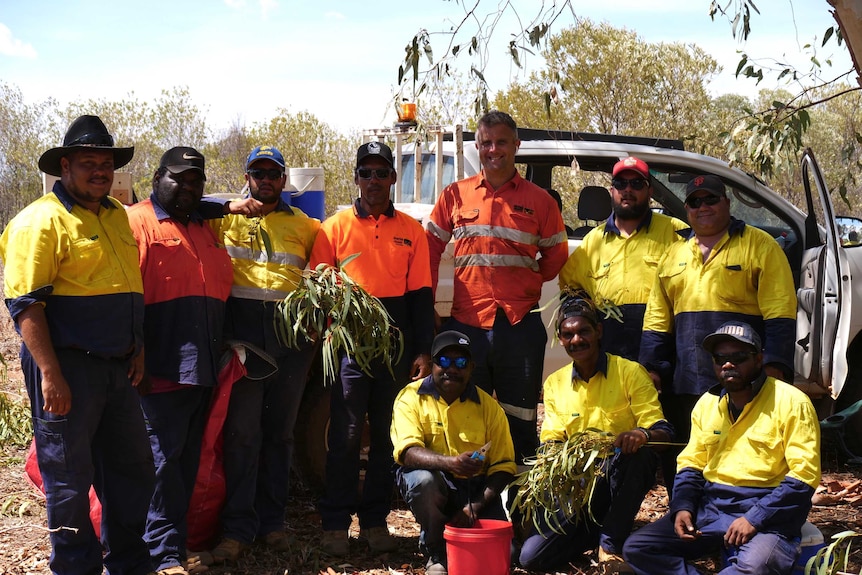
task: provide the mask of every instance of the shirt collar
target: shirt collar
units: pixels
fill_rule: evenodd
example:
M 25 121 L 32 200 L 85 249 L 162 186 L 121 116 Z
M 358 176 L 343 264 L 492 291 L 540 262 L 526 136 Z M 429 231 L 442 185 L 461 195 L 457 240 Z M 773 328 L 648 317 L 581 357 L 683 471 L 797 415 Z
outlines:
M 597 373 L 600 372 L 607 377 L 608 367 L 608 358 L 607 353 L 601 351 L 597 360 L 596 367 Z M 580 376 L 580 375 L 577 371 L 576 365 L 572 362 L 572 381 L 579 379 L 583 381 L 589 381 Z
M 517 188 L 523 179 L 520 174 L 516 169 L 514 176 L 499 188 L 502 188 L 510 184 Z M 484 174 L 484 170 L 481 170 L 480 176 L 477 188 L 482 187 L 492 190 L 496 191 L 487 181 Z
M 433 376 L 429 375 L 421 383 L 417 392 L 420 395 L 430 395 L 439 401 L 440 395 L 436 387 L 433 380 Z M 466 388 L 459 398 L 461 402 L 471 400 L 480 405 L 480 400 L 477 388 L 472 381 L 468 381 Z
M 754 379 L 751 383 L 753 393 L 751 401 L 753 401 L 764 385 L 767 376 L 765 371 L 761 370 L 761 372 L 756 379 Z M 728 394 L 720 382 L 709 388 L 708 392 L 721 398 Z
M 164 208 L 158 200 L 156 194 L 152 192 L 150 198 L 156 218 L 160 221 L 173 218 Z M 203 223 L 203 217 L 198 212 L 196 209 L 189 214 L 189 222 Z
M 744 221 L 734 218 L 736 217 L 731 216 L 730 223 L 727 233 L 729 238 L 737 235 L 742 236 L 746 225 Z M 678 234 L 687 240 L 693 239 L 695 236 L 694 230 L 689 227 L 677 231 Z
M 54 184 L 52 191 L 57 197 L 64 207 L 70 212 L 76 204 L 81 205 L 65 188 L 60 180 L 57 180 Z M 101 206 L 108 209 L 116 208 L 116 206 L 105 197 L 100 202 Z
M 365 218 L 370 217 L 370 213 L 365 210 L 361 205 L 360 198 L 357 198 L 354 203 L 354 213 L 357 217 L 361 218 Z M 390 200 L 389 204 L 387 208 L 382 215 L 389 217 L 394 217 L 395 213 L 394 205 Z
M 613 211 L 607 220 L 604 231 L 605 234 L 610 233 L 620 236 L 621 233 L 615 222 L 615 216 Z M 639 231 L 642 229 L 648 229 L 652 218 L 653 212 L 650 208 L 647 212 L 645 216 L 639 223 L 635 231 Z

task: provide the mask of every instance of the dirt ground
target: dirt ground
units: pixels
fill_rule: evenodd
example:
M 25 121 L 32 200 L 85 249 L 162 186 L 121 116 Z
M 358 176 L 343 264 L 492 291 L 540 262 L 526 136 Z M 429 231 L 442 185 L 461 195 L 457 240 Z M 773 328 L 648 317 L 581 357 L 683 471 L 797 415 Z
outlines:
M 342 573 L 373 575 L 424 575 L 424 560 L 417 550 L 419 530 L 410 512 L 400 501 L 389 516 L 389 524 L 401 544 L 397 552 L 375 556 L 356 540 L 358 526 L 355 522 L 351 529 L 351 554 L 349 560 L 332 561 L 321 555 L 318 547 L 320 522 L 310 493 L 298 481 L 293 484 L 286 529 L 296 537 L 292 552 L 275 553 L 258 546 L 233 566 L 210 568 L 211 575 L 253 574 L 258 575 L 333 575 Z M 44 501 L 25 479 L 23 469 L 26 449 L 5 446 L 0 453 L 0 573 L 11 575 L 49 575 L 48 561 L 50 553 Z M 833 497 L 830 505 L 814 507 L 808 519 L 820 528 L 828 542 L 831 535 L 847 530 L 862 533 L 862 519 L 857 499 L 838 495 Z M 0 384 L 0 390 L 16 401 L 27 402 L 17 358 L 19 343 L 6 313 L 3 309 L 0 313 L 0 351 L 8 366 L 7 376 Z M 862 466 L 844 467 L 834 453 L 824 452 L 824 485 L 830 485 L 833 491 L 862 478 Z M 667 511 L 664 487 L 658 486 L 648 494 L 638 516 L 638 525 L 655 520 Z M 595 553 L 587 553 L 562 573 L 574 575 L 597 575 L 601 572 L 596 563 Z M 714 557 L 696 563 L 702 573 L 714 573 L 718 571 Z M 862 567 L 862 553 L 855 551 L 851 557 L 850 572 L 859 574 Z M 516 568 L 512 573 L 523 574 L 528 572 Z

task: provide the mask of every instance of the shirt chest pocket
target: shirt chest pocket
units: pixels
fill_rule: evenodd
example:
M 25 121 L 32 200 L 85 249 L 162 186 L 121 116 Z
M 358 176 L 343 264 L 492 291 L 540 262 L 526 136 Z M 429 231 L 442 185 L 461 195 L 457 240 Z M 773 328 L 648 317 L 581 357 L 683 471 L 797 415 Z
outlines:
M 195 262 L 189 258 L 184 257 L 186 253 L 186 249 L 181 238 L 160 238 L 151 242 L 149 247 L 148 266 L 156 266 L 157 274 L 165 281 L 176 281 L 188 276 L 194 267 Z
M 761 460 L 774 460 L 779 455 L 783 458 L 782 438 L 772 429 L 759 429 L 755 427 L 746 433 L 746 440 L 757 458 Z
M 743 265 L 730 262 L 726 262 L 720 268 L 716 270 L 714 283 L 716 294 L 721 300 L 732 303 L 746 303 L 754 298 L 753 290 L 750 286 L 749 275 L 749 271 Z
M 469 429 L 467 430 L 462 430 L 458 432 L 458 437 L 459 441 L 462 445 L 462 451 L 467 451 L 471 449 L 475 451 L 480 449 L 486 442 L 485 434 L 477 430 Z
M 462 226 L 475 224 L 478 220 L 479 216 L 479 208 L 474 209 L 462 209 L 455 211 L 453 219 L 453 223 L 455 228 Z
M 98 237 L 98 236 L 76 239 L 71 243 L 70 254 L 76 270 L 77 279 L 83 284 L 87 284 L 110 277 L 113 268 Z

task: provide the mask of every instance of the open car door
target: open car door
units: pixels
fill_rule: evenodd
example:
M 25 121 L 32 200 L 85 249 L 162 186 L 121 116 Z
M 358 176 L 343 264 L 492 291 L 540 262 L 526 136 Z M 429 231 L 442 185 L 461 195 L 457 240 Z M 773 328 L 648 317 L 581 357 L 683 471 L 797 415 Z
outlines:
M 806 148 L 802 157 L 802 179 L 806 197 L 808 217 L 806 221 L 805 245 L 798 291 L 797 329 L 794 371 L 808 382 L 816 383 L 836 399 L 843 387 L 848 371 L 846 352 L 848 344 L 851 305 L 849 264 L 841 242 L 832 204 L 827 187 L 811 150 Z M 815 209 L 815 193 L 819 200 L 818 209 Z

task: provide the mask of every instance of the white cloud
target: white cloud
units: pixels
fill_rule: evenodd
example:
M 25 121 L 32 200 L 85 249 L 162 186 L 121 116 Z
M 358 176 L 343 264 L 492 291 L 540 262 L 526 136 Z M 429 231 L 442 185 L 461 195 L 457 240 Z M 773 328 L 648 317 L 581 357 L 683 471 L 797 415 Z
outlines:
M 341 21 L 346 20 L 345 16 L 342 12 L 334 11 L 329 11 L 324 14 L 324 20 L 337 20 Z
M 237 9 L 241 9 L 245 7 L 245 0 L 224 0 L 225 5 L 231 8 Z
M 271 12 L 277 8 L 279 4 L 277 0 L 259 0 L 260 5 L 262 14 L 264 18 L 268 17 Z
M 11 30 L 5 25 L 0 22 L 0 54 L 15 57 L 34 59 L 37 57 L 37 52 L 33 46 L 13 37 Z

